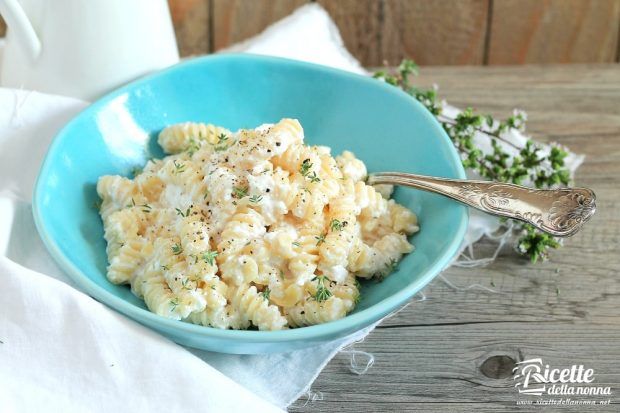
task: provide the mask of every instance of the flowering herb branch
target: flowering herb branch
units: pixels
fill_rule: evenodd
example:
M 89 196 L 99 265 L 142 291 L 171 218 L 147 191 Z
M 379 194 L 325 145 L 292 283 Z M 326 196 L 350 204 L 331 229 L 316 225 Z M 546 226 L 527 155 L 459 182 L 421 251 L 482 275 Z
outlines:
M 522 148 L 506 138 L 506 134 L 512 130 L 524 131 L 527 117 L 523 112 L 515 111 L 513 115 L 504 120 L 498 120 L 489 115 L 479 115 L 469 108 L 459 113 L 454 119 L 443 114 L 442 102 L 437 99 L 436 89 L 421 89 L 412 84 L 411 80 L 418 72 L 418 67 L 412 60 L 404 60 L 394 72 L 377 71 L 373 76 L 401 89 L 424 105 L 439 121 L 459 152 L 464 167 L 489 180 L 519 184 L 529 181 L 538 188 L 547 188 L 569 185 L 571 176 L 565 165 L 566 151 L 558 145 L 552 145 L 548 154 L 542 153 L 541 148 L 533 141 L 528 139 Z M 561 245 L 558 239 L 536 229 L 531 225 L 516 221 L 514 226 L 520 235 L 516 243 L 516 250 L 527 256 L 534 262 L 547 259 L 550 248 L 557 248 Z M 476 133 L 485 134 L 491 141 L 491 152 L 486 152 L 475 145 L 474 138 Z M 512 156 L 504 150 L 508 146 L 518 151 L 518 155 Z

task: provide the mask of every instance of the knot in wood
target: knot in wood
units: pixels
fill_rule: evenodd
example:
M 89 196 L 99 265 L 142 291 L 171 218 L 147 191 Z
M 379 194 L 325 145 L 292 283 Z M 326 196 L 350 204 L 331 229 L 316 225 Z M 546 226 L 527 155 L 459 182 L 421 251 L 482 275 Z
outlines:
M 513 369 L 516 367 L 516 362 L 512 357 L 505 355 L 498 355 L 490 357 L 483 362 L 480 367 L 480 371 L 487 377 L 494 379 L 501 379 L 506 378 L 512 376 Z

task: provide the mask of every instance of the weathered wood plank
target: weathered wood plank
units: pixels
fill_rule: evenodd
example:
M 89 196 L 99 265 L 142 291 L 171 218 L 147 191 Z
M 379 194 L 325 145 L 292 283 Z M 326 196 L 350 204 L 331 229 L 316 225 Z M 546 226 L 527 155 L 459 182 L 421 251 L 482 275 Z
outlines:
M 319 4 L 325 8 L 337 25 L 346 47 L 363 65 L 382 65 L 385 58 L 381 49 L 383 32 L 386 25 L 385 20 L 384 2 L 372 0 L 342 0 L 338 1 L 328 0 L 317 0 Z
M 344 354 L 338 355 L 323 372 L 313 390 L 322 392 L 323 400 L 310 403 L 302 409 L 291 408 L 290 411 L 426 411 L 420 407 L 434 402 L 452 406 L 448 411 L 474 411 L 470 406 L 484 405 L 488 411 L 509 411 L 515 409 L 516 401 L 522 399 L 515 390 L 512 374 L 499 378 L 487 377 L 479 371 L 485 360 L 498 354 L 507 355 L 515 362 L 539 357 L 550 365 L 564 368 L 578 363 L 595 370 L 595 382 L 600 386 L 616 386 L 620 379 L 618 368 L 620 330 L 611 326 L 584 326 L 578 329 L 569 324 L 557 322 L 543 323 L 506 323 L 386 328 L 381 329 L 355 347 L 375 355 L 375 363 L 365 375 L 354 375 L 349 370 L 349 358 Z M 306 402 L 302 398 L 294 406 L 299 406 Z
M 213 39 L 214 51 L 221 49 L 258 34 L 271 24 L 292 13 L 295 9 L 308 2 L 308 0 L 213 0 Z
M 381 47 L 383 56 L 391 64 L 396 64 L 408 56 L 423 65 L 479 65 L 483 62 L 489 0 L 448 0 L 431 2 L 424 0 L 385 0 L 385 24 Z
M 180 55 L 185 56 L 205 54 L 211 51 L 210 48 L 210 0 L 169 0 L 169 5 L 174 26 Z
M 493 4 L 488 63 L 494 64 L 549 63 L 610 62 L 617 61 L 618 33 L 620 22 L 620 0 L 495 0 Z
M 446 0 L 439 2 L 431 2 L 423 0 L 343 0 L 339 1 L 325 0 L 318 0 L 327 10 L 335 21 L 350 52 L 366 65 L 396 64 L 405 57 L 411 57 L 421 64 L 481 64 L 483 59 L 488 7 L 488 0 Z
M 529 111 L 529 131 L 540 140 L 555 140 L 588 157 L 576 176 L 577 184 L 593 187 L 597 194 L 598 213 L 581 232 L 566 241 L 562 249 L 554 252 L 551 262 L 532 266 L 507 249 L 490 267 L 475 269 L 451 268 L 443 275 L 456 286 L 478 284 L 494 289 L 500 293 L 489 293 L 476 289 L 456 291 L 438 278 L 425 291 L 427 300 L 413 303 L 384 323 L 356 348 L 374 354 L 376 364 L 363 376 L 354 375 L 348 371 L 349 357 L 343 354 L 336 357 L 320 375 L 312 390 L 322 393 L 323 399 L 306 404 L 303 396 L 290 411 L 435 411 L 492 412 L 515 411 L 518 397 L 511 377 L 490 378 L 481 372 L 482 363 L 497 355 L 517 361 L 540 356 L 545 362 L 560 368 L 582 363 L 596 371 L 596 384 L 614 386 L 610 407 L 597 406 L 597 411 L 618 411 L 620 375 L 620 280 L 617 273 L 620 268 L 620 195 L 620 111 L 620 72 L 617 65 L 575 65 L 571 66 L 550 66 L 439 68 L 423 68 L 418 85 L 440 84 L 440 96 L 455 104 L 474 107 L 500 115 L 507 115 L 515 105 Z M 584 411 L 578 406 L 562 406 L 562 411 Z

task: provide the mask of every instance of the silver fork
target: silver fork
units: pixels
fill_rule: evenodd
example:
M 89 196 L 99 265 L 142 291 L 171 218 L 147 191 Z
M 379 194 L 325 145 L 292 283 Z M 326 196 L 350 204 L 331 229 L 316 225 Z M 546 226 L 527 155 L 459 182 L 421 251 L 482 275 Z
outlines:
M 506 217 L 526 222 L 545 232 L 557 237 L 565 237 L 574 235 L 595 212 L 596 208 L 595 201 L 596 197 L 593 191 L 587 188 L 538 189 L 512 184 L 486 181 L 464 180 L 440 178 L 406 173 L 390 172 L 383 172 L 369 175 L 367 183 L 371 185 L 380 184 L 403 185 L 440 194 L 492 215 Z

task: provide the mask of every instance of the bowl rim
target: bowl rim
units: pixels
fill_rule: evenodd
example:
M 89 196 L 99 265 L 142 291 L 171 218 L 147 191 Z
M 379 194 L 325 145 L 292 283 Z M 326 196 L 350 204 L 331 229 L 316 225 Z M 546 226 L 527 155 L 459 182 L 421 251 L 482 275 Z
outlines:
M 366 327 L 377 321 L 377 314 L 382 314 L 381 318 L 394 310 L 405 301 L 411 298 L 445 268 L 456 254 L 464 237 L 468 222 L 468 209 L 462 206 L 459 216 L 458 228 L 454 237 L 441 255 L 420 274 L 417 280 L 399 291 L 364 309 L 334 321 L 316 325 L 277 331 L 227 330 L 204 326 L 166 318 L 134 305 L 99 286 L 89 278 L 70 260 L 63 254 L 56 241 L 51 237 L 42 217 L 41 204 L 45 187 L 43 178 L 47 177 L 52 166 L 51 156 L 56 150 L 64 136 L 76 121 L 83 116 L 94 113 L 114 99 L 158 77 L 207 63 L 230 60 L 235 61 L 280 64 L 322 72 L 383 88 L 385 92 L 394 95 L 412 105 L 412 110 L 419 110 L 449 150 L 449 160 L 456 166 L 457 178 L 465 180 L 466 176 L 459 156 L 448 136 L 433 115 L 419 102 L 397 88 L 369 77 L 317 64 L 283 58 L 251 54 L 219 54 L 190 59 L 130 82 L 106 94 L 75 115 L 54 137 L 48 149 L 35 183 L 32 204 L 34 221 L 42 240 L 53 258 L 82 291 L 106 305 L 138 322 L 152 326 L 161 325 L 167 333 L 190 334 L 203 338 L 226 339 L 256 343 L 285 342 L 302 340 L 315 341 L 336 336 L 343 331 L 348 332 Z

